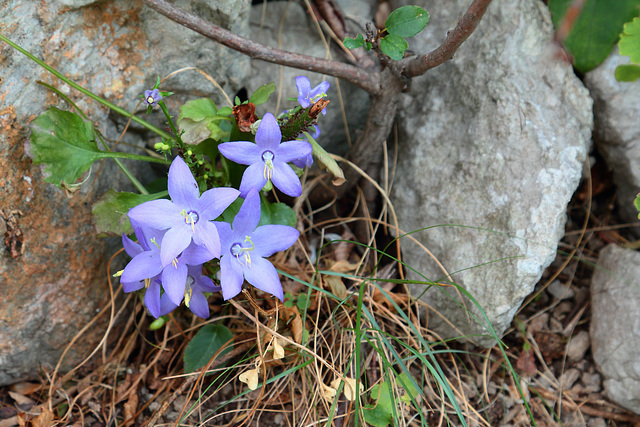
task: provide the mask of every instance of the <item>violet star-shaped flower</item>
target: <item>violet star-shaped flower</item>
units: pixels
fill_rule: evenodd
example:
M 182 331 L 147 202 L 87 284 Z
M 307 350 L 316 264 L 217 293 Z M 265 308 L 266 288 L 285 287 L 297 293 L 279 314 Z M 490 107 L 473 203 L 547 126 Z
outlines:
M 220 243 L 216 227 L 211 221 L 217 218 L 238 196 L 239 191 L 231 188 L 214 188 L 206 191 L 200 195 L 198 186 L 189 168 L 181 157 L 176 157 L 170 168 L 168 176 L 168 190 L 171 200 L 162 199 L 149 201 L 131 209 L 128 214 L 130 219 L 135 222 L 159 230 L 167 230 L 160 244 L 160 259 L 163 267 L 167 266 L 183 251 L 187 248 L 192 241 L 197 245 L 205 247 L 214 257 L 218 257 L 220 253 Z
M 163 98 L 158 89 L 154 89 L 152 90 L 145 90 L 144 95 L 144 99 L 145 103 L 152 107 L 156 107 L 157 106 L 159 101 Z
M 237 163 L 250 166 L 244 172 L 240 186 L 240 195 L 245 198 L 251 189 L 261 190 L 270 179 L 274 186 L 284 193 L 292 197 L 301 196 L 302 190 L 300 180 L 293 170 L 287 163 L 304 157 L 311 153 L 312 149 L 311 145 L 305 141 L 289 141 L 281 143 L 282 135 L 276 120 L 272 113 L 267 113 L 263 118 L 256 133 L 255 144 L 248 141 L 239 141 L 223 143 L 218 146 L 220 153 L 229 159 Z
M 144 301 L 151 314 L 156 318 L 171 311 L 179 305 L 188 291 L 188 273 L 195 265 L 202 269 L 202 264 L 214 258 L 206 248 L 191 243 L 169 266 L 163 267 L 160 258 L 160 247 L 158 242 L 162 241 L 165 231 L 155 230 L 147 227 L 134 225 L 135 232 L 139 243 L 133 241 L 123 234 L 122 240 L 126 253 L 133 258 L 122 272 L 121 279 L 124 292 L 131 292 L 146 288 Z M 161 286 L 165 292 L 161 297 Z
M 222 250 L 220 261 L 220 280 L 224 299 L 227 300 L 237 295 L 241 290 L 244 278 L 253 286 L 271 294 L 282 300 L 283 296 L 283 291 L 276 268 L 265 258 L 271 256 L 274 252 L 282 251 L 292 246 L 298 238 L 299 233 L 295 228 L 283 225 L 264 225 L 257 228 L 260 218 L 260 198 L 257 190 L 253 189 L 249 193 L 234 220 L 232 225 L 224 222 L 216 222 L 221 240 Z
M 207 298 L 202 294 L 205 292 L 217 292 L 221 290 L 221 287 L 214 285 L 213 281 L 208 277 L 202 274 L 202 265 L 198 266 L 189 266 L 186 284 L 185 299 L 185 305 L 197 316 L 205 319 L 209 317 L 209 308 Z
M 320 99 L 325 96 L 331 84 L 327 81 L 322 82 L 312 89 L 309 79 L 304 76 L 299 76 L 295 78 L 296 85 L 298 92 L 298 102 L 303 108 L 307 108 L 311 105 L 315 103 Z M 326 107 L 321 111 L 326 116 Z

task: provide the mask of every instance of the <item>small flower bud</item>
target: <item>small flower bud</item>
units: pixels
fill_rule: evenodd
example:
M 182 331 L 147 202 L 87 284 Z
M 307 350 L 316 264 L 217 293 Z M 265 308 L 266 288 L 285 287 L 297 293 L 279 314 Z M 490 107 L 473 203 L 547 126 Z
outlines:
M 197 163 L 198 165 L 202 166 L 204 163 L 204 161 L 202 160 L 198 160 Z
M 188 149 L 190 150 L 187 150 L 187 154 L 188 156 L 192 156 L 193 154 L 192 150 Z
M 205 173 L 203 176 L 204 179 L 207 180 L 209 179 L 209 175 Z
M 165 144 L 161 142 L 157 142 L 159 143 L 154 144 L 154 149 L 157 150 L 162 150 L 164 145 L 165 145 Z
M 163 144 L 162 149 L 164 151 L 169 151 L 171 147 L 167 144 Z

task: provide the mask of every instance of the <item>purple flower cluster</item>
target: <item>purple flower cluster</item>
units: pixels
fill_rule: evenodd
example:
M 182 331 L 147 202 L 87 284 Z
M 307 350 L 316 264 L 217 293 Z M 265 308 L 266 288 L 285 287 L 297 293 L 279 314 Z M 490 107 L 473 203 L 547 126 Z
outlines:
M 239 191 L 231 188 L 213 188 L 200 194 L 198 186 L 183 158 L 177 157 L 170 167 L 168 179 L 168 190 L 171 200 L 162 199 L 146 202 L 130 210 L 129 215 L 138 243 L 123 235 L 122 240 L 126 252 L 133 258 L 121 273 L 121 281 L 125 293 L 145 289 L 144 302 L 150 313 L 156 318 L 168 313 L 184 302 L 196 316 L 204 318 L 209 316 L 208 304 L 204 292 L 222 291 L 225 299 L 232 298 L 240 292 L 244 277 L 251 284 L 282 299 L 284 293 L 274 266 L 264 258 L 278 251 L 287 249 L 295 242 L 299 234 L 293 227 L 277 225 L 257 226 L 260 216 L 260 200 L 256 189 L 249 191 L 245 201 L 235 219 L 232 226 L 224 222 L 213 222 L 239 196 Z M 216 286 L 211 279 L 202 273 L 204 264 L 216 258 L 220 259 L 220 286 Z

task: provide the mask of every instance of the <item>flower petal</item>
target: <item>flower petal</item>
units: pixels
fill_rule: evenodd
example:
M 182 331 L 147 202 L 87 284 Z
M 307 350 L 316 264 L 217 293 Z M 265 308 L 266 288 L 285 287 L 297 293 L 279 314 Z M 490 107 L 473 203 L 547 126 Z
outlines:
M 174 265 L 170 265 L 165 268 L 162 273 L 162 286 L 171 301 L 175 304 L 179 305 L 184 297 L 185 290 L 188 272 L 187 266 L 183 263 L 178 262 Z
M 184 221 L 180 213 L 182 209 L 169 200 L 163 199 L 148 201 L 129 210 L 128 216 L 132 220 L 150 227 L 160 230 L 164 230 L 170 228 L 176 224 Z
M 169 299 L 168 294 L 164 293 L 160 298 L 160 305 L 159 316 L 163 316 L 169 313 L 179 306 L 175 304 Z
M 147 309 L 152 316 L 156 318 L 160 317 L 161 306 L 160 299 L 160 284 L 155 280 L 153 280 L 147 289 L 145 293 L 144 299 L 144 303 Z
M 288 164 L 280 162 L 274 162 L 273 174 L 271 179 L 275 187 L 277 188 L 285 194 L 293 197 L 297 197 L 301 195 L 302 191 L 300 180 L 293 170 Z
M 201 318 L 205 319 L 209 317 L 209 310 L 207 298 L 201 293 L 194 292 L 191 297 L 189 304 L 189 309 L 197 316 Z
M 240 196 L 245 197 L 252 188 L 254 188 L 259 191 L 266 185 L 267 181 L 265 173 L 265 164 L 262 162 L 258 163 L 255 163 L 248 167 L 244 172 L 240 186 Z
M 262 257 L 254 256 L 250 268 L 245 268 L 243 272 L 246 280 L 255 287 L 271 294 L 283 301 L 283 289 L 277 272 L 272 264 Z
M 124 282 L 121 281 L 121 284 L 125 293 L 128 293 L 136 291 L 142 289 L 144 286 L 144 281 Z
M 231 299 L 241 292 L 243 281 L 243 273 L 240 264 L 230 255 L 222 255 L 220 263 L 220 278 L 223 296 L 224 300 Z
M 211 260 L 215 258 L 214 254 L 209 251 L 206 247 L 196 244 L 192 242 L 182 253 L 179 258 L 179 261 L 186 264 L 190 266 L 194 266 L 202 264 Z
M 255 138 L 257 146 L 260 148 L 260 156 L 262 155 L 262 151 L 267 150 L 275 150 L 281 142 L 282 137 L 280 128 L 274 116 L 270 113 L 266 113 L 262 119 L 258 128 Z M 263 160 L 261 156 L 259 160 Z
M 270 256 L 276 252 L 283 251 L 291 247 L 297 240 L 299 236 L 299 231 L 292 227 L 283 225 L 266 225 L 256 228 L 251 237 L 255 247 L 254 253 L 257 255 L 265 258 Z
M 305 157 L 312 153 L 312 147 L 310 143 L 306 141 L 297 140 L 293 140 L 284 142 L 278 147 L 275 153 L 276 159 L 285 163 Z
M 230 224 L 225 222 L 217 221 L 213 223 L 216 227 L 219 234 L 219 238 L 221 243 L 221 255 L 225 255 L 229 250 L 232 243 L 233 233 Z
M 219 217 L 222 213 L 232 202 L 236 200 L 240 193 L 237 189 L 223 187 L 221 188 L 213 188 L 204 192 L 198 201 L 196 207 L 201 220 L 214 220 Z
M 168 175 L 168 191 L 173 203 L 183 208 L 194 206 L 193 205 L 200 195 L 199 188 L 193 176 L 189 167 L 182 158 L 178 156 L 173 161 L 170 167 Z
M 309 94 L 311 87 L 309 79 L 305 76 L 297 76 L 295 79 L 296 87 L 298 91 L 298 101 L 303 108 L 309 107 L 310 103 L 309 98 Z
M 218 148 L 221 154 L 228 159 L 240 164 L 249 165 L 262 160 L 262 150 L 254 143 L 246 141 L 235 141 L 219 144 Z
M 330 86 L 330 82 L 328 81 L 323 81 L 311 90 L 310 91 L 309 98 L 313 99 L 314 98 L 319 95 L 325 95 L 328 90 Z
M 233 221 L 233 227 L 234 233 L 239 233 L 245 235 L 250 235 L 259 223 L 261 211 L 260 204 L 260 197 L 257 190 L 253 187 L 248 193 L 238 213 Z
M 194 289 L 194 292 L 218 292 L 222 289 L 220 286 L 216 286 L 211 278 L 207 276 L 202 275 L 198 277 L 194 276 L 192 277 L 196 277 L 196 280 L 192 286 L 192 289 Z M 191 267 L 190 270 L 191 272 Z
M 178 227 L 168 230 L 162 240 L 160 253 L 162 265 L 165 266 L 169 265 L 172 261 L 175 258 L 188 247 L 192 239 L 191 233 L 189 233 L 190 229 L 185 230 L 185 227 Z
M 159 256 L 159 252 L 155 251 L 144 251 L 134 257 L 124 269 L 120 279 L 122 283 L 127 283 L 134 282 L 154 277 L 162 271 L 162 264 Z
M 219 237 L 216 226 L 211 221 L 206 221 L 204 222 L 199 222 L 198 226 L 196 226 L 193 238 L 195 243 L 203 246 L 216 258 L 220 257 L 221 250 Z
M 135 242 L 129 238 L 123 233 L 122 238 L 122 243 L 125 251 L 130 257 L 134 257 L 140 253 L 143 252 L 143 249 L 140 244 L 139 244 Z

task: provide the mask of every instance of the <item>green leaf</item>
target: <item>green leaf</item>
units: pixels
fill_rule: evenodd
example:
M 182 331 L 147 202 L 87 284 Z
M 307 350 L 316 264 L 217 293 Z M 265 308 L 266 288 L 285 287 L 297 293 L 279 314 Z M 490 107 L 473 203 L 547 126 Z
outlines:
M 429 12 L 418 6 L 404 6 L 395 10 L 390 14 L 385 23 L 385 26 L 388 33 L 403 37 L 410 37 L 414 36 L 424 29 L 429 19 Z
M 287 225 L 293 227 L 295 227 L 297 223 L 297 218 L 295 212 L 291 207 L 283 203 L 271 203 L 263 196 L 261 196 L 261 215 L 259 223 L 259 226 L 271 224 L 276 225 Z
M 376 406 L 370 409 L 368 408 L 364 409 L 364 417 L 367 423 L 375 427 L 385 427 L 393 422 L 393 407 L 394 403 L 393 398 L 390 392 L 390 385 L 386 382 L 382 382 L 372 388 L 370 395 L 372 399 L 377 399 Z
M 628 56 L 630 57 L 632 63 L 639 64 L 640 62 L 640 18 L 635 17 L 631 22 L 627 22 L 623 27 L 623 31 L 620 35 L 619 47 L 621 55 Z
M 221 120 L 229 120 L 227 116 L 219 114 L 218 110 L 213 101 L 207 98 L 202 98 L 189 101 L 181 106 L 178 121 L 178 127 L 181 132 L 181 140 L 187 144 L 196 145 L 209 138 L 219 141 L 229 134 L 221 130 L 218 125 Z
M 639 193 L 636 197 L 635 202 L 634 200 L 634 205 L 637 210 L 640 211 L 640 195 Z M 639 220 L 640 218 L 640 213 L 639 215 Z
M 185 118 L 188 118 L 196 122 L 198 122 L 210 117 L 218 114 L 217 108 L 214 102 L 208 98 L 202 98 L 200 99 L 191 100 L 180 106 L 180 115 L 177 121 L 180 121 Z
M 372 45 L 368 40 L 365 44 L 365 48 L 367 51 L 372 49 Z
M 307 298 L 307 294 L 303 293 L 302 293 L 298 295 L 296 304 L 298 309 L 299 309 L 300 313 L 304 313 L 309 308 L 310 302 L 309 298 Z
M 220 217 L 215 220 L 217 221 L 223 221 L 232 224 L 233 220 L 238 213 L 244 201 L 242 198 L 238 198 L 228 206 L 223 212 Z
M 387 36 L 381 39 L 379 43 L 381 51 L 392 59 L 398 61 L 402 59 L 404 54 L 408 47 L 408 43 L 403 37 L 393 34 L 388 34 Z
M 342 170 L 328 152 L 313 139 L 307 132 L 303 132 L 312 147 L 313 151 L 312 152 L 317 161 L 319 166 L 332 174 L 335 178 L 332 184 L 339 186 L 345 182 L 344 174 Z
M 396 383 L 405 389 L 406 394 L 400 397 L 400 400 L 410 405 L 412 401 L 417 401 L 420 393 L 411 380 L 407 374 L 403 372 L 402 374 L 396 376 Z
M 640 66 L 633 64 L 628 64 L 624 65 L 620 65 L 616 68 L 615 72 L 615 76 L 618 81 L 623 82 L 632 82 L 638 80 L 640 77 Z
M 231 107 L 226 106 L 221 108 L 218 111 L 218 115 L 223 115 L 228 116 L 232 115 L 233 111 Z
M 31 151 L 34 164 L 45 164 L 44 174 L 46 182 L 52 183 L 60 187 L 74 185 L 96 160 L 107 157 L 113 157 L 113 153 L 100 151 L 95 140 L 94 126 L 91 122 L 83 120 L 79 115 L 52 107 L 37 117 L 32 123 Z
M 272 82 L 259 87 L 251 96 L 249 100 L 252 104 L 259 105 L 267 102 L 271 94 L 275 92 L 276 88 L 276 84 Z
M 112 236 L 120 236 L 123 234 L 131 234 L 133 231 L 127 214 L 130 209 L 147 201 L 159 199 L 168 195 L 167 191 L 147 195 L 125 192 L 117 192 L 111 189 L 100 198 L 94 205 L 92 209 L 93 220 L 99 237 Z
M 638 6 L 640 6 L 640 0 L 586 0 L 583 6 L 580 15 L 575 21 L 569 33 L 563 42 L 564 46 L 574 59 L 574 67 L 581 72 L 588 72 L 603 62 L 609 54 L 617 41 L 625 23 L 638 15 Z M 557 29 L 563 22 L 574 0 L 549 0 L 549 8 L 552 14 L 554 24 Z
M 364 46 L 365 42 L 364 38 L 362 34 L 357 34 L 356 38 L 346 37 L 343 41 L 343 45 L 348 49 L 355 49 Z
M 185 373 L 190 373 L 206 365 L 216 352 L 234 336 L 228 328 L 220 324 L 208 324 L 199 330 L 186 347 L 183 360 Z M 233 346 L 229 345 L 217 356 L 219 357 L 232 350 Z

